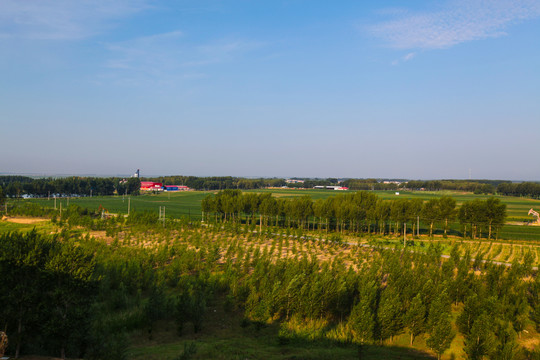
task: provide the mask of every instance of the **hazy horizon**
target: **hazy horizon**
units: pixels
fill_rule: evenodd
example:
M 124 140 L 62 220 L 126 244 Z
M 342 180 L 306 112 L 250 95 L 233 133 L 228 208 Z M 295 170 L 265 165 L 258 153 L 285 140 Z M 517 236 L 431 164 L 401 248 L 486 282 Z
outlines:
M 141 0 L 82 1 L 56 0 L 0 1 L 0 66 L 3 84 L 0 88 L 0 127 L 3 133 L 0 172 L 35 174 L 128 174 L 139 167 L 146 174 L 191 174 L 195 176 L 308 177 L 439 179 L 495 179 L 539 181 L 540 171 L 535 155 L 540 138 L 537 128 L 540 120 L 540 51 L 537 36 L 540 32 L 540 0 L 450 0 L 407 3 L 389 0 L 374 2 L 343 1 L 338 3 L 305 0 L 260 2 L 202 0 L 173 2 Z
M 207 177 L 229 177 L 253 179 L 257 179 L 261 178 L 266 179 L 278 178 L 287 179 L 291 179 L 295 178 L 300 179 L 327 179 L 331 178 L 342 179 L 366 179 L 389 180 L 419 180 L 423 181 L 438 180 L 461 180 L 480 181 L 484 180 L 493 181 L 532 182 L 540 182 L 540 180 L 530 179 L 511 179 L 461 178 L 414 178 L 392 177 L 381 177 L 369 176 L 360 178 L 342 177 L 337 176 L 321 177 L 286 176 L 266 176 L 234 175 L 228 174 L 222 175 L 218 174 L 214 175 L 175 174 L 141 174 L 141 178 L 154 178 L 159 177 L 182 176 Z M 39 178 L 44 178 L 49 177 L 53 178 L 58 177 L 69 177 L 73 176 L 84 177 L 128 177 L 134 174 L 93 174 L 89 173 L 85 174 L 65 173 L 48 173 L 0 173 L 0 176 L 25 176 Z

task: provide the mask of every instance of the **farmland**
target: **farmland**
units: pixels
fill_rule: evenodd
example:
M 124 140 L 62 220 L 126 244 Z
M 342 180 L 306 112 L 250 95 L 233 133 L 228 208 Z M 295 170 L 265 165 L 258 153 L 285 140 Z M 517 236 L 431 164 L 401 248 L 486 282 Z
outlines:
M 56 206 L 66 208 L 68 204 L 76 204 L 84 208 L 95 210 L 102 209 L 106 212 L 116 214 L 127 214 L 129 205 L 130 210 L 158 212 L 161 206 L 165 207 L 166 216 L 170 218 L 188 217 L 194 220 L 201 218 L 201 201 L 208 195 L 216 192 L 194 191 L 188 192 L 175 192 L 152 194 L 145 194 L 130 197 L 114 196 L 68 198 L 56 199 Z M 540 226 L 522 226 L 528 221 L 532 221 L 534 217 L 526 215 L 530 208 L 540 209 L 540 200 L 506 196 L 497 196 L 507 207 L 507 224 L 501 229 L 500 238 L 510 240 L 536 241 L 540 240 Z M 401 198 L 427 200 L 445 195 L 453 196 L 459 207 L 463 202 L 477 199 L 485 199 L 489 196 L 457 192 L 400 192 L 399 197 L 392 191 L 373 191 L 381 198 L 387 200 Z M 333 190 L 320 190 L 272 189 L 250 190 L 245 192 L 269 193 L 278 198 L 290 198 L 308 195 L 314 199 L 325 199 L 331 196 L 335 196 L 341 193 Z M 43 206 L 54 207 L 54 199 L 35 199 L 19 200 L 35 202 Z M 451 224 L 451 230 L 455 232 L 459 230 L 459 223 Z M 421 231 L 426 227 L 421 223 Z
M 55 199 L 9 200 L 8 210 L 29 203 L 44 205 L 53 220 L 12 217 L 0 222 L 0 234 L 6 233 L 6 241 L 15 241 L 14 235 L 31 238 L 34 227 L 44 238 L 55 232 L 69 252 L 80 246 L 89 254 L 98 253 L 101 265 L 95 269 L 97 278 L 104 278 L 93 304 L 103 310 L 98 315 L 88 314 L 87 322 L 96 330 L 115 333 L 120 323 L 123 335 L 107 345 L 118 354 L 117 359 L 170 359 L 193 350 L 193 359 L 228 358 L 278 359 L 286 355 L 292 358 L 357 358 L 359 350 L 364 358 L 423 358 L 439 354 L 445 359 L 464 358 L 468 350 L 463 345 L 475 330 L 463 325 L 463 319 L 478 287 L 496 296 L 492 284 L 472 275 L 480 271 L 488 278 L 503 276 L 521 295 L 517 303 L 503 298 L 496 300 L 507 310 L 491 314 L 504 326 L 485 336 L 510 337 L 513 346 L 525 354 L 537 345 L 538 335 L 533 315 L 529 318 L 528 309 L 537 308 L 536 298 L 526 299 L 537 283 L 520 283 L 522 278 L 536 276 L 540 262 L 540 227 L 506 224 L 497 239 L 462 237 L 459 223 L 450 224 L 448 237 L 443 237 L 440 226 L 433 239 L 427 234 L 427 224 L 421 224 L 420 236 L 407 233 L 407 247 L 403 248 L 403 239 L 390 222 L 386 232 L 361 232 L 340 228 L 325 234 L 314 219 L 311 227 L 293 221 L 292 227 L 282 218 L 282 226 L 260 222 L 245 208 L 230 219 L 207 216 L 204 225 L 200 223 L 203 198 L 216 192 L 187 192 L 148 194 L 129 197 L 120 196 L 56 198 L 56 208 L 64 211 L 53 211 Z M 433 329 L 422 326 L 412 343 L 412 325 L 406 316 L 391 315 L 394 321 L 381 313 L 398 307 L 403 314 L 410 310 L 416 293 L 422 294 L 423 320 L 450 329 L 447 348 L 438 348 L 430 339 L 436 335 Z M 308 194 L 313 200 L 344 194 L 335 191 L 271 189 L 236 193 L 240 205 L 250 198 L 257 199 L 271 193 L 275 198 L 291 204 Z M 461 193 L 403 192 L 398 196 L 394 192 L 376 191 L 378 199 L 431 199 L 450 194 L 460 204 L 488 197 Z M 498 196 L 506 204 L 512 222 L 519 221 L 520 213 L 537 206 L 538 201 Z M 362 331 L 362 318 L 355 318 L 364 296 L 372 296 L 367 309 L 371 323 Z M 97 359 L 101 357 L 100 335 L 92 333 L 89 349 Z M 444 318 L 430 318 L 425 309 L 438 309 L 437 301 L 446 304 L 441 309 Z M 158 207 L 166 207 L 167 221 L 157 223 Z M 100 218 L 99 213 L 125 215 L 130 207 L 130 216 Z M 436 278 L 438 291 L 425 286 Z M 297 296 L 298 305 L 291 306 L 292 296 Z M 517 306 L 529 300 L 531 308 Z M 489 309 L 489 303 L 479 302 L 478 306 Z M 481 322 L 487 311 L 476 316 Z M 369 281 L 378 285 L 370 291 Z M 397 305 L 391 302 L 395 297 L 401 299 Z M 299 284 L 296 276 L 306 277 Z M 432 292 L 441 295 L 436 298 L 429 296 Z M 366 287 L 356 290 L 360 282 Z M 39 343 L 37 332 L 33 341 Z
M 139 196 L 131 196 L 131 209 L 143 211 L 158 211 L 159 206 L 166 206 L 167 215 L 174 217 L 189 216 L 200 217 L 201 211 L 201 202 L 204 197 L 215 192 L 207 191 L 192 191 L 188 192 L 179 192 L 151 194 L 143 194 Z M 103 196 L 99 197 L 87 197 L 71 198 L 68 202 L 92 209 L 97 209 L 101 206 L 111 213 L 127 214 L 128 208 L 128 198 L 121 196 Z M 524 222 L 533 220 L 532 216 L 527 215 L 530 208 L 540 209 L 540 200 L 506 196 L 495 196 L 507 205 L 508 222 Z M 278 198 L 288 198 L 308 195 L 314 199 L 324 199 L 341 193 L 333 190 L 324 190 L 268 189 L 261 190 L 249 190 L 245 192 L 269 193 Z M 452 192 L 448 191 L 440 192 L 402 192 L 398 196 L 402 198 L 427 200 L 445 195 L 449 195 L 456 199 L 458 206 L 465 201 L 489 198 L 485 195 L 475 195 L 470 193 Z M 393 191 L 374 191 L 379 197 L 386 200 L 398 198 Z M 45 206 L 54 207 L 54 199 L 41 199 L 25 200 L 38 203 Z M 67 198 L 57 198 L 57 208 L 62 203 L 65 209 L 68 203 Z

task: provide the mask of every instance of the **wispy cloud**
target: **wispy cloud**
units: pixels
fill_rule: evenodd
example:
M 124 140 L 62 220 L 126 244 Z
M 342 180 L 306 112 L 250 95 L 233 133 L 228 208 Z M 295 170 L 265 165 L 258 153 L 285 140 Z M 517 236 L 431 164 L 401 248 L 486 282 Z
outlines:
M 409 61 L 416 57 L 416 53 L 415 52 L 411 52 L 398 59 L 393 61 L 392 64 L 393 65 L 397 65 L 400 63 Z
M 99 33 L 110 26 L 112 21 L 134 14 L 150 7 L 145 0 L 109 0 L 105 1 L 79 0 L 1 0 L 0 5 L 0 38 L 19 38 L 49 40 L 71 40 L 85 38 Z
M 104 67 L 114 72 L 107 75 L 120 79 L 130 78 L 157 81 L 174 78 L 189 79 L 203 78 L 208 76 L 203 70 L 208 65 L 231 61 L 247 52 L 260 47 L 261 43 L 238 39 L 232 39 L 222 40 L 205 44 L 194 44 L 190 42 L 188 37 L 180 30 L 137 38 L 120 42 L 105 44 L 110 56 Z
M 536 0 L 450 0 L 437 10 L 421 12 L 399 11 L 394 8 L 384 14 L 394 15 L 395 19 L 382 22 L 368 27 L 368 31 L 375 36 L 381 38 L 390 46 L 397 49 L 438 49 L 447 48 L 465 42 L 501 36 L 505 34 L 506 28 L 513 24 L 526 20 L 540 17 L 540 1 Z
M 111 56 L 105 66 L 109 68 L 117 69 L 138 70 L 155 68 L 168 69 L 175 65 L 180 57 L 184 56 L 180 40 L 183 36 L 182 32 L 178 30 L 170 32 L 148 36 L 145 36 L 121 42 L 107 44 L 104 46 L 108 49 Z

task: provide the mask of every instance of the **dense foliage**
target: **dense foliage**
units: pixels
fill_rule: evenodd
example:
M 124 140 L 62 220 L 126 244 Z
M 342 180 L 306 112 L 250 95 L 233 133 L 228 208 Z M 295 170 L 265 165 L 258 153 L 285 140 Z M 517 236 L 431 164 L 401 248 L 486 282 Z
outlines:
M 501 184 L 497 187 L 497 191 L 502 195 L 517 196 L 526 196 L 534 198 L 540 198 L 540 183 L 528 182 L 524 182 L 520 183 L 505 183 Z
M 205 323 L 205 315 L 210 304 L 222 303 L 227 310 L 241 308 L 245 315 L 244 325 L 258 327 L 270 322 L 281 322 L 280 343 L 285 344 L 298 338 L 344 343 L 369 344 L 391 343 L 396 336 L 407 333 L 413 346 L 419 336 L 438 356 L 448 349 L 456 334 L 454 325 L 465 339 L 464 351 L 469 358 L 525 358 L 526 353 L 517 340 L 530 321 L 540 328 L 540 280 L 531 267 L 532 254 L 524 252 L 521 261 L 510 267 L 472 262 L 469 250 L 456 244 L 449 259 L 443 261 L 439 246 L 431 245 L 423 252 L 344 245 L 325 241 L 294 239 L 284 234 L 238 233 L 238 226 L 226 222 L 224 226 L 199 228 L 183 222 L 160 222 L 151 214 L 131 214 L 126 222 L 95 219 L 95 215 L 74 207 L 63 221 L 81 223 L 99 221 L 115 239 L 109 244 L 70 232 L 66 226 L 58 236 L 12 233 L 0 236 L 0 276 L 7 291 L 1 292 L 0 324 L 10 336 L 8 354 L 33 353 L 94 359 L 125 359 L 130 333 L 141 332 L 152 339 L 157 321 L 173 321 L 179 337 L 187 330 L 198 332 L 213 324 Z
M 416 190 L 427 190 L 431 191 L 446 190 L 452 190 L 473 192 L 479 194 L 494 194 L 497 186 L 506 182 L 497 180 L 430 180 L 426 181 L 418 180 L 413 180 L 406 183 L 406 188 Z

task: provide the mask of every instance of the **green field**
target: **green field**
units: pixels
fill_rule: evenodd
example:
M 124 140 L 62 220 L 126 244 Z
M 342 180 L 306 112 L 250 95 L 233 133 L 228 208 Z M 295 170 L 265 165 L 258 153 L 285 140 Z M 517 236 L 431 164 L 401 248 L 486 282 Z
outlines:
M 112 214 L 127 214 L 129 206 L 131 211 L 153 211 L 158 212 L 160 206 L 165 206 L 166 217 L 179 218 L 183 216 L 190 216 L 196 219 L 201 217 L 201 200 L 211 192 L 196 191 L 194 192 L 183 192 L 152 194 L 145 194 L 138 196 L 125 197 L 121 196 L 90 197 L 72 198 L 56 198 L 56 205 L 58 210 L 61 204 L 64 209 L 69 204 L 76 204 L 84 208 L 88 208 L 97 211 L 100 207 Z M 29 199 L 20 201 L 32 201 L 44 206 L 54 207 L 55 200 L 51 199 Z
M 127 214 L 129 205 L 131 210 L 142 211 L 153 211 L 158 212 L 160 206 L 165 206 L 166 217 L 173 218 L 188 217 L 195 219 L 201 219 L 201 201 L 204 197 L 214 192 L 192 191 L 188 192 L 176 192 L 153 194 L 145 194 L 138 196 L 125 197 L 121 196 L 70 198 L 56 199 L 56 206 L 65 208 L 68 204 L 75 204 L 95 210 L 101 207 L 113 214 Z M 533 220 L 532 216 L 526 215 L 531 207 L 540 211 L 540 200 L 536 200 L 524 198 L 503 196 L 496 196 L 507 205 L 508 221 L 512 223 L 504 226 L 499 236 L 504 239 L 515 240 L 526 240 L 531 241 L 540 240 L 540 227 L 530 226 L 521 226 L 524 222 Z M 455 198 L 458 204 L 475 199 L 485 199 L 489 196 L 455 192 L 401 192 L 397 196 L 394 191 L 374 191 L 381 199 L 410 198 L 419 198 L 426 200 L 444 195 L 449 195 Z M 252 190 L 248 192 L 271 193 L 278 198 L 287 198 L 308 195 L 315 199 L 322 199 L 345 193 L 332 190 L 326 190 L 268 189 Z M 29 199 L 17 201 L 32 201 L 45 206 L 54 207 L 54 199 Z M 459 230 L 460 226 L 456 223 L 452 227 L 456 235 Z

